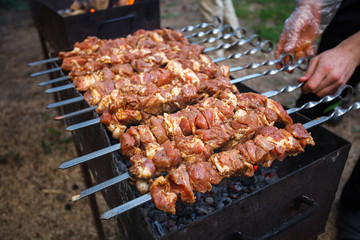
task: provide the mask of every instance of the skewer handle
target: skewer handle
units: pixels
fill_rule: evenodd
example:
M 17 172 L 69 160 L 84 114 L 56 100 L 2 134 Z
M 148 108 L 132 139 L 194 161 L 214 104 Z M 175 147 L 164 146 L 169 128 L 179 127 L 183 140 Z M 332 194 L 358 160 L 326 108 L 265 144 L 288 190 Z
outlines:
M 200 28 L 205 28 L 210 27 L 217 28 L 221 26 L 222 22 L 220 18 L 221 17 L 215 16 L 213 17 L 212 17 L 209 23 L 201 23 L 194 26 L 191 25 L 183 28 L 177 31 L 184 32 L 186 32 L 193 31 Z
M 199 31 L 201 32 L 196 32 L 190 35 L 185 36 L 186 39 L 190 38 L 203 37 L 207 35 L 211 35 L 218 34 L 224 31 L 224 30 L 229 28 L 231 33 L 233 30 L 231 26 L 227 24 L 220 28 L 214 28 L 209 30 L 205 32 Z
M 301 87 L 304 83 L 301 83 L 295 86 L 294 85 L 290 86 L 283 87 L 283 88 L 277 91 L 274 90 L 263 93 L 262 94 L 262 95 L 267 97 L 269 98 L 277 95 L 281 93 L 286 93 L 291 92 Z
M 287 53 L 283 53 L 279 58 L 271 60 L 266 60 L 260 63 L 252 63 L 248 64 L 245 66 L 236 67 L 230 68 L 230 72 L 238 71 L 246 69 L 255 69 L 264 66 L 269 66 L 274 65 L 278 63 L 282 63 L 283 61 L 286 57 L 291 59 L 293 57 L 289 54 Z
M 341 97 L 342 94 L 345 89 L 347 93 L 348 94 L 352 94 L 353 90 L 352 86 L 348 85 L 344 85 L 340 87 L 336 93 L 330 96 L 326 96 L 318 101 L 311 101 L 306 103 L 300 107 L 294 108 L 287 110 L 288 114 L 293 114 L 291 113 L 297 112 L 303 109 L 308 109 L 316 106 L 322 103 L 329 102 L 337 98 L 337 97 Z
M 279 69 L 271 69 L 267 70 L 262 73 L 257 73 L 249 75 L 235 79 L 231 80 L 230 82 L 233 84 L 249 80 L 255 78 L 263 76 L 270 76 L 275 75 L 281 72 L 286 71 L 291 71 L 297 68 L 299 68 L 303 66 L 303 64 L 307 64 L 309 63 L 309 59 L 307 58 L 301 58 L 293 65 L 286 65 Z
M 200 41 L 191 43 L 192 45 L 197 44 L 208 43 L 212 43 L 219 40 L 224 39 L 229 39 L 232 37 L 236 37 L 237 39 L 241 39 L 246 35 L 246 31 L 245 29 L 240 27 L 234 30 L 229 25 L 225 25 L 221 30 L 224 31 L 226 28 L 230 28 L 230 33 L 224 34 L 222 34 L 216 37 L 212 37 L 206 38 Z M 212 31 L 215 32 L 221 32 L 219 31 Z M 215 30 L 219 30 L 217 29 L 212 29 Z M 214 33 L 209 33 L 212 34 L 216 34 Z M 208 31 L 209 32 L 212 30 Z M 194 33 L 193 35 L 195 35 Z
M 240 39 L 230 44 L 231 43 L 223 43 L 215 47 L 210 47 L 205 49 L 204 52 L 205 53 L 221 49 L 226 49 L 230 48 L 234 46 L 241 46 L 247 43 L 248 43 L 254 47 L 256 47 L 260 45 L 261 41 L 260 35 L 254 34 L 247 39 Z
M 242 53 L 233 53 L 229 55 L 226 57 L 222 57 L 214 59 L 213 60 L 214 63 L 221 62 L 219 61 L 224 61 L 230 59 L 238 59 L 243 56 L 248 55 L 253 55 L 260 51 L 264 53 L 268 53 L 272 51 L 273 47 L 273 43 L 272 42 L 268 40 L 265 40 L 261 42 L 260 47 L 249 49 Z
M 339 117 L 352 110 L 356 110 L 360 108 L 360 101 L 353 103 L 349 108 L 345 109 L 344 109 L 340 107 L 335 108 L 334 112 L 330 115 L 328 116 L 324 116 L 311 121 L 304 124 L 302 125 L 306 128 L 304 129 L 308 129 L 312 127 L 323 123 L 329 120 L 334 117 Z

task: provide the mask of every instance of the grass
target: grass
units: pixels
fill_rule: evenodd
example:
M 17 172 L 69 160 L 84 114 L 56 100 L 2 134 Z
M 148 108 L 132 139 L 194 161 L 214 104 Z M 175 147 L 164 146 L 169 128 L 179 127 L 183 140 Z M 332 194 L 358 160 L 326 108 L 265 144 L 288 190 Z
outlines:
M 233 2 L 235 10 L 237 15 L 246 25 L 249 28 L 255 33 L 259 34 L 263 39 L 267 39 L 276 42 L 278 41 L 284 25 L 285 20 L 289 17 L 295 7 L 295 1 L 290 1 L 274 0 L 270 1 L 266 0 L 234 0 Z

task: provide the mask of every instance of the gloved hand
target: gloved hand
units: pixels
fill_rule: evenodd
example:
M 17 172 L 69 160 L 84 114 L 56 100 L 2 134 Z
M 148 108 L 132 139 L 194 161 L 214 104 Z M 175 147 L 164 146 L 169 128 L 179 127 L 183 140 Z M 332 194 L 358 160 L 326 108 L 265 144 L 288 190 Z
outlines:
M 275 57 L 278 58 L 282 53 L 287 52 L 294 54 L 295 59 L 297 60 L 303 57 L 315 55 L 315 51 L 313 45 L 314 41 L 319 37 L 330 22 L 335 14 L 341 2 L 340 0 L 298 0 L 295 8 L 293 12 L 285 22 L 285 25 L 282 33 L 275 53 Z M 278 67 L 282 67 L 279 64 Z

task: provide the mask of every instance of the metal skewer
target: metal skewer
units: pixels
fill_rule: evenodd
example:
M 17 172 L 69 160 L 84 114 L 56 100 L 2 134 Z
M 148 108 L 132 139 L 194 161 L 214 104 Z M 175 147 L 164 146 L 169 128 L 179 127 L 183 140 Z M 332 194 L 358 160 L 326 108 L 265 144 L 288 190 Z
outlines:
M 272 60 L 266 60 L 261 63 L 252 63 L 248 64 L 245 66 L 236 67 L 230 68 L 230 73 L 237 71 L 243 70 L 246 69 L 255 69 L 264 66 L 269 66 L 274 65 L 278 63 L 282 63 L 284 64 L 283 60 L 286 58 L 290 58 L 291 60 L 292 56 L 290 54 L 286 53 L 283 53 L 279 58 Z
M 77 102 L 83 101 L 84 99 L 84 97 L 82 96 L 78 96 L 80 97 L 77 97 L 61 101 L 54 103 L 48 105 L 47 108 L 51 109 L 52 108 L 58 107 L 70 104 Z
M 120 149 L 120 143 L 119 143 L 109 147 L 90 153 L 74 159 L 63 163 L 58 167 L 61 169 L 65 169 L 79 164 L 93 159 L 97 157 L 102 156 L 109 153 L 116 151 Z
M 47 81 L 39 83 L 38 86 L 44 86 L 50 84 L 55 83 L 66 80 L 70 79 L 71 78 L 67 75 L 62 77 L 57 78 Z
M 263 93 L 262 95 L 267 97 L 269 98 L 277 95 L 281 93 L 286 93 L 291 92 L 303 86 L 304 84 L 304 82 L 299 84 L 294 86 L 294 85 L 287 86 L 282 88 L 283 89 L 277 90 L 273 90 Z
M 142 196 L 135 199 L 127 202 L 123 204 L 104 213 L 101 217 L 101 219 L 107 220 L 116 216 L 131 209 L 143 204 L 146 202 L 150 201 L 152 198 L 149 192 L 148 194 L 142 195 Z
M 203 37 L 209 35 L 219 34 L 220 33 L 227 29 L 230 29 L 230 32 L 233 32 L 233 30 L 231 26 L 227 24 L 220 28 L 215 28 L 211 29 L 206 32 L 201 32 L 203 31 L 193 33 L 193 34 L 185 36 L 186 39 L 190 38 Z
M 256 47 L 260 45 L 261 39 L 259 35 L 255 34 L 253 34 L 247 39 L 240 39 L 230 44 L 231 43 L 222 43 L 219 45 L 215 47 L 210 47 L 205 49 L 204 52 L 205 53 L 221 49 L 226 49 L 230 48 L 234 46 L 241 46 L 247 43 L 248 43 L 253 46 Z
M 108 219 L 112 218 L 129 210 L 145 203 L 146 202 L 150 201 L 152 198 L 149 192 L 147 194 L 132 200 L 119 206 L 109 210 L 104 213 L 101 217 L 101 219 Z M 338 108 L 340 107 L 335 108 L 334 112 L 329 116 L 324 116 L 304 124 L 303 125 L 305 129 L 308 129 L 315 126 L 323 123 L 334 117 L 339 117 L 352 110 L 360 109 L 360 102 L 356 102 L 348 108 L 346 109 Z
M 60 58 L 56 57 L 52 58 L 51 58 L 38 61 L 34 62 L 28 63 L 28 66 L 33 66 L 42 64 L 54 62 L 60 60 Z
M 192 42 L 191 45 L 198 44 L 208 43 L 212 43 L 219 40 L 226 39 L 224 40 L 229 39 L 232 37 L 236 37 L 237 39 L 241 39 L 245 37 L 246 33 L 246 31 L 245 29 L 240 27 L 234 30 L 231 27 L 227 25 L 224 26 L 228 26 L 225 28 L 231 28 L 230 33 L 224 34 L 222 34 L 216 37 L 212 37 L 206 38 L 197 42 Z
M 224 61 L 230 59 L 238 59 L 243 56 L 249 55 L 253 55 L 260 51 L 264 53 L 268 53 L 272 51 L 273 47 L 273 43 L 272 42 L 268 40 L 265 40 L 261 42 L 259 47 L 255 48 L 249 49 L 242 53 L 233 53 L 231 54 L 226 57 L 222 57 L 211 60 L 215 63 L 222 61 Z
M 44 92 L 48 93 L 52 93 L 61 91 L 73 88 L 75 87 L 74 84 L 70 83 L 70 84 L 63 85 L 61 86 L 48 89 Z
M 92 106 L 90 107 L 76 111 L 70 113 L 55 117 L 54 120 L 61 120 L 69 118 L 80 115 L 85 113 L 94 111 L 97 107 L 98 106 Z
M 99 184 L 95 185 L 92 187 L 81 192 L 73 197 L 72 196 L 72 201 L 76 201 L 95 193 L 120 182 L 129 178 L 130 178 L 130 176 L 127 172 L 123 174 L 116 177 Z M 316 102 L 315 101 L 311 104 L 304 104 L 302 107 L 289 109 L 287 110 L 288 114 L 291 114 L 301 110 L 305 108 L 311 108 L 321 103 L 330 101 L 341 95 L 344 90 L 350 90 L 350 93 L 352 93 L 352 87 L 348 85 L 346 85 L 340 88 L 335 94 L 331 96 L 327 96 Z
M 329 120 L 334 117 L 339 117 L 352 110 L 355 110 L 360 109 L 360 101 L 354 103 L 348 108 L 344 109 L 340 107 L 336 107 L 331 115 L 327 116 L 320 117 L 316 119 L 311 121 L 304 124 L 302 125 L 306 128 L 304 129 L 308 129 L 315 126 L 323 123 Z
M 80 192 L 80 193 L 73 196 L 72 195 L 71 201 L 77 201 L 88 196 L 97 192 L 101 190 L 111 186 L 124 180 L 130 178 L 130 176 L 127 172 L 125 173 L 120 175 L 116 177 L 89 188 L 85 190 Z M 101 187 L 101 188 L 99 187 L 100 185 Z
M 329 102 L 339 97 L 344 98 L 341 96 L 344 91 L 345 91 L 346 95 L 351 95 L 353 91 L 353 90 L 352 86 L 348 85 L 342 85 L 337 91 L 335 94 L 328 96 L 323 97 L 323 98 L 318 101 L 311 101 L 306 103 L 300 107 L 289 109 L 287 110 L 288 114 L 293 114 L 291 113 L 297 112 L 303 109 L 308 109 L 316 106 L 322 103 Z
M 177 31 L 183 32 L 186 32 L 193 31 L 200 28 L 205 28 L 210 27 L 217 28 L 221 26 L 222 22 L 220 18 L 220 17 L 215 16 L 213 17 L 212 17 L 209 23 L 200 23 L 194 26 L 191 25 L 183 28 Z
M 284 71 L 291 71 L 297 68 L 300 68 L 304 63 L 307 64 L 309 63 L 309 59 L 307 58 L 301 58 L 293 65 L 286 65 L 282 67 L 279 69 L 273 69 L 267 70 L 262 73 L 257 73 L 249 75 L 235 79 L 229 81 L 233 84 L 245 81 L 263 76 L 271 76 Z
M 66 128 L 66 131 L 72 131 L 82 128 L 93 125 L 100 123 L 100 118 L 98 118 L 100 117 L 96 118 L 86 121 L 76 124 L 71 125 Z
M 43 75 L 54 72 L 62 70 L 61 69 L 61 67 L 57 67 L 50 69 L 46 70 L 31 74 L 30 76 L 33 77 L 35 77 Z

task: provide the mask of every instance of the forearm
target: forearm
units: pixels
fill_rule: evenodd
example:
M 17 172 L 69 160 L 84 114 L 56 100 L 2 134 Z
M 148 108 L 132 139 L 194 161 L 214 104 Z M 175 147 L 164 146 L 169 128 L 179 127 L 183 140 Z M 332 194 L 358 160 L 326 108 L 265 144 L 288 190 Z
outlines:
M 348 54 L 348 58 L 349 57 L 353 60 L 356 65 L 356 66 L 360 65 L 360 31 L 358 31 L 358 32 L 354 34 L 340 43 L 337 47 L 338 48 L 342 51 L 341 52 Z

